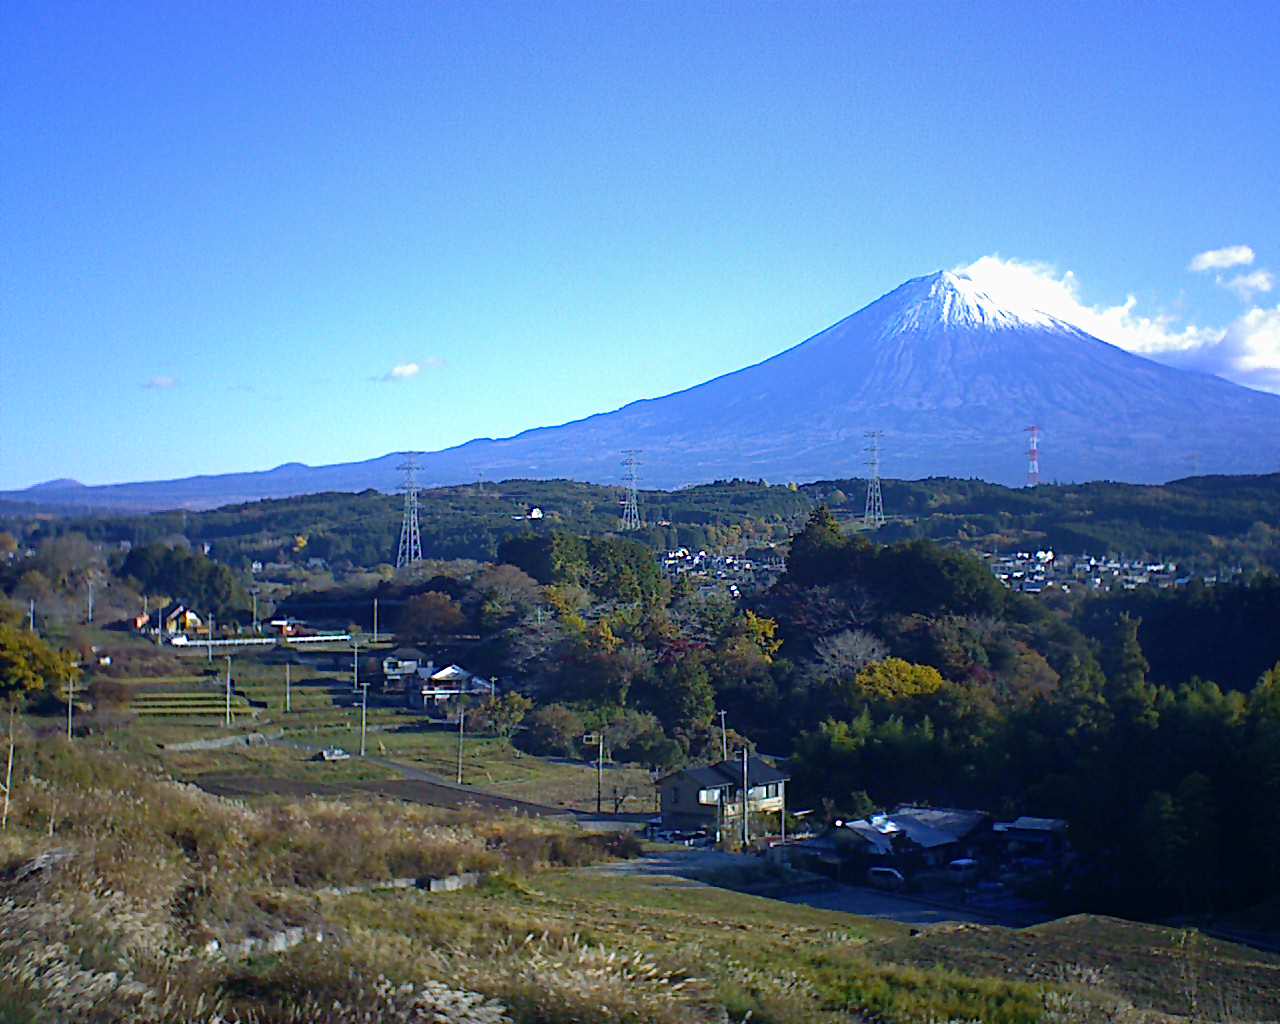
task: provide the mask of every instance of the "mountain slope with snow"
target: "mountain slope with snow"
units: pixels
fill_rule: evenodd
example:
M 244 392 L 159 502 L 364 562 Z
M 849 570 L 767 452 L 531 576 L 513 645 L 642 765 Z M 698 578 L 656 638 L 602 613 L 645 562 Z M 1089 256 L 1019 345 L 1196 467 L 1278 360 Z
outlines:
M 481 439 L 421 457 L 421 481 L 429 485 L 488 479 L 566 477 L 607 483 L 619 480 L 620 449 L 642 448 L 642 481 L 647 486 L 670 487 L 727 477 L 803 480 L 861 475 L 865 431 L 884 431 L 882 474 L 895 477 L 974 476 L 1002 483 L 1019 483 L 1025 474 L 1025 426 L 1041 427 L 1043 479 L 1154 482 L 1199 473 L 1261 473 L 1280 469 L 1280 396 L 1253 391 L 1219 378 L 1169 367 L 1119 349 L 1023 302 L 991 294 L 963 273 L 942 272 L 908 281 L 856 313 L 772 358 L 680 392 L 558 426 L 539 428 L 505 439 Z M 205 507 L 222 502 L 330 490 L 395 489 L 398 454 L 365 462 L 313 468 L 292 464 L 267 472 L 108 487 L 45 488 L 38 497 L 77 504 Z M 9 498 L 31 499 L 30 492 L 14 492 Z

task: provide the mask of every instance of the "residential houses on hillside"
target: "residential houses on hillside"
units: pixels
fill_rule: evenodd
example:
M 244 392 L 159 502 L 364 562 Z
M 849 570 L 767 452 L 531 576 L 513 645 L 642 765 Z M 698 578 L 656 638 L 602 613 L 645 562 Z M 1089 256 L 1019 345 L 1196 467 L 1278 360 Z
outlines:
M 406 707 L 432 714 L 446 714 L 451 702 L 460 695 L 493 696 L 496 682 L 470 672 L 454 663 L 440 668 L 421 650 L 411 647 L 398 647 L 383 657 L 381 665 L 382 688 L 384 692 L 403 692 Z
M 826 832 L 811 839 L 796 841 L 770 851 L 776 859 L 848 882 L 861 883 L 883 875 L 888 868 L 902 883 L 948 877 L 966 883 L 1016 874 L 1061 872 L 1071 857 L 1065 820 L 1022 816 L 1006 823 L 981 810 L 906 806 L 858 820 L 836 820 Z
M 1224 568 L 1215 574 L 1193 576 L 1171 561 L 1152 561 L 1109 556 L 1065 555 L 1048 550 L 999 554 L 985 552 L 981 555 L 995 576 L 1009 589 L 1031 594 L 1057 589 L 1067 592 L 1077 589 L 1104 592 L 1152 587 L 1163 589 L 1186 586 L 1197 579 L 1207 585 L 1238 577 L 1242 571 L 1241 567 Z
M 725 592 L 736 599 L 745 591 L 768 588 L 785 570 L 785 565 L 780 557 L 767 560 L 759 560 L 732 555 L 713 554 L 703 550 L 693 551 L 685 546 L 665 552 L 658 560 L 670 580 L 686 578 L 694 582 L 701 593 Z

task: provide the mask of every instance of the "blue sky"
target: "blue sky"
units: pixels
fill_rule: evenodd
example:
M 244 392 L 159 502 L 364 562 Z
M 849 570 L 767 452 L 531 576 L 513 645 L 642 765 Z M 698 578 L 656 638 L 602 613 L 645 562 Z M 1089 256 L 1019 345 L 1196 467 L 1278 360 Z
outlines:
M 1055 288 L 1120 345 L 1280 390 L 1280 313 L 1271 268 L 1280 271 L 1280 14 L 1272 4 L 957 3 L 841 4 L 9 3 L 0 6 L 0 350 L 6 378 L 0 405 L 0 488 L 66 475 L 93 483 L 343 461 L 512 433 L 683 388 L 791 346 L 911 277 L 976 261 L 1019 287 Z

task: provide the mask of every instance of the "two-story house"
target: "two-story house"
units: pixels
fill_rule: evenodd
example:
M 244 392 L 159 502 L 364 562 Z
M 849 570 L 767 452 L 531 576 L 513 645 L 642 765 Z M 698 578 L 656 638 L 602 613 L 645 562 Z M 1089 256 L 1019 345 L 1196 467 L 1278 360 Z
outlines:
M 725 830 L 741 828 L 743 765 L 741 759 L 732 759 L 703 767 L 686 768 L 658 780 L 663 827 L 674 829 L 705 829 L 713 835 L 718 827 Z M 785 808 L 785 786 L 790 777 L 757 756 L 747 759 L 747 805 L 749 814 L 782 812 Z

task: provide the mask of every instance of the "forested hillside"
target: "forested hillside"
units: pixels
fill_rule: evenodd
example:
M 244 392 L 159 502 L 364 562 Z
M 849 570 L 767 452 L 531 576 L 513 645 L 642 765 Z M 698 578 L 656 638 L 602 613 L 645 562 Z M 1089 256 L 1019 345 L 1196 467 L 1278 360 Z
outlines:
M 1220 565 L 1280 569 L 1280 473 L 1267 476 L 1192 478 L 1161 486 L 1098 483 L 1009 488 L 970 479 L 883 480 L 884 506 L 890 518 L 880 537 L 887 540 L 928 539 L 986 550 L 1050 547 L 1066 553 L 1114 554 L 1176 560 L 1208 573 Z M 304 561 L 318 557 L 332 564 L 366 568 L 394 561 L 401 521 L 400 498 L 366 490 L 359 494 L 330 493 L 236 505 L 208 512 L 89 516 L 11 510 L 0 514 L 6 528 L 34 547 L 47 537 L 81 532 L 94 541 L 144 543 L 178 538 L 210 544 L 213 557 L 241 568 L 253 561 Z M 784 541 L 819 503 L 827 505 L 845 523 L 856 523 L 862 514 L 865 480 L 852 479 L 791 485 L 735 480 L 672 491 L 641 491 L 640 502 L 645 527 L 631 536 L 655 549 L 687 548 L 738 551 Z M 423 551 L 430 558 L 492 560 L 503 541 L 537 529 L 596 535 L 618 530 L 621 489 L 573 482 L 511 480 L 428 490 L 421 497 Z M 526 519 L 535 507 L 544 512 L 541 519 Z

